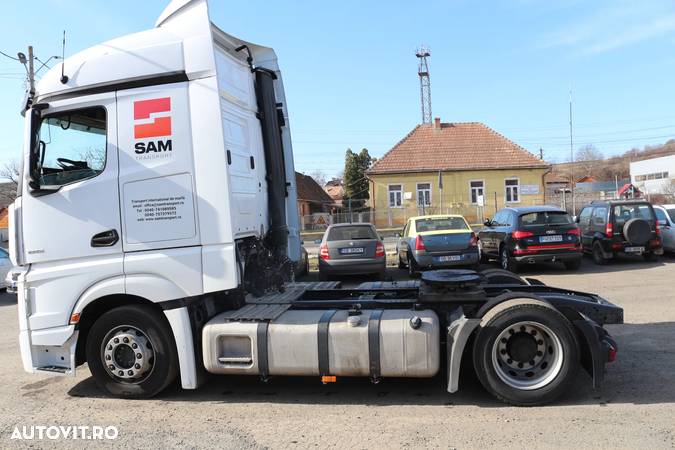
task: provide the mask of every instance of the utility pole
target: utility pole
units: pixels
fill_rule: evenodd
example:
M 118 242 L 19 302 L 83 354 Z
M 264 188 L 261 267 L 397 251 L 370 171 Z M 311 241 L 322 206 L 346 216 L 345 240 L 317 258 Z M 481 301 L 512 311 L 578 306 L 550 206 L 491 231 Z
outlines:
M 34 60 L 33 47 L 28 45 L 28 76 L 29 92 L 31 99 L 35 93 L 35 83 L 34 64 Z
M 427 58 L 430 57 L 430 52 L 428 48 L 422 45 L 416 52 L 416 56 L 419 60 L 418 69 L 418 74 L 420 81 L 420 97 L 421 101 L 422 123 L 425 124 L 431 124 L 432 120 L 431 100 L 430 83 L 430 76 Z
M 540 147 L 539 152 L 540 161 L 541 160 L 545 159 L 543 157 L 543 152 L 544 154 L 543 148 Z
M 572 215 L 576 215 L 576 202 L 574 188 L 575 188 L 574 167 L 573 133 L 572 110 L 572 89 L 570 84 L 569 99 L 569 117 L 570 139 L 570 169 L 571 193 L 572 211 Z

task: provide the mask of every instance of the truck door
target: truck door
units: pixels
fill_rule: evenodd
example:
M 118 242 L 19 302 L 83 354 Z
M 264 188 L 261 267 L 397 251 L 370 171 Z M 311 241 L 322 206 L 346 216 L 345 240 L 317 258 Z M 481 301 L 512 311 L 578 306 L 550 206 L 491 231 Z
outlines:
M 22 191 L 23 213 L 22 222 L 25 263 L 32 264 L 31 275 L 40 281 L 38 295 L 50 297 L 52 312 L 41 312 L 40 326 L 55 326 L 63 323 L 51 323 L 48 317 L 59 312 L 70 315 L 70 309 L 65 305 L 58 306 L 60 302 L 75 302 L 88 285 L 100 279 L 122 273 L 122 256 L 118 185 L 117 122 L 115 93 L 105 93 L 50 102 L 41 114 L 41 121 L 37 127 L 39 151 L 35 159 L 31 184 L 24 181 Z M 32 163 L 26 160 L 26 173 L 30 173 Z

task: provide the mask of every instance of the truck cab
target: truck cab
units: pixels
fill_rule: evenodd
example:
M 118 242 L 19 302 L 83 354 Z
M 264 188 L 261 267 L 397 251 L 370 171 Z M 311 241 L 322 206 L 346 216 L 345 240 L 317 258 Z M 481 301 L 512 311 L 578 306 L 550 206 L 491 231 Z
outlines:
M 246 286 L 261 291 L 286 280 L 300 254 L 292 146 L 283 86 L 274 50 L 231 37 L 211 23 L 206 0 L 172 1 L 152 29 L 106 42 L 71 56 L 40 79 L 36 93 L 25 105 L 25 145 L 19 195 L 11 210 L 10 254 L 15 267 L 9 279 L 19 297 L 22 358 L 26 371 L 72 372 L 84 360 L 82 342 L 78 351 L 78 336 L 87 326 L 87 317 L 93 310 L 97 317 L 116 305 L 139 301 L 166 316 L 179 346 L 194 347 L 187 336 L 180 335 L 189 324 L 186 307 L 170 308 L 171 303 Z M 183 373 L 184 387 L 194 386 L 194 373 Z

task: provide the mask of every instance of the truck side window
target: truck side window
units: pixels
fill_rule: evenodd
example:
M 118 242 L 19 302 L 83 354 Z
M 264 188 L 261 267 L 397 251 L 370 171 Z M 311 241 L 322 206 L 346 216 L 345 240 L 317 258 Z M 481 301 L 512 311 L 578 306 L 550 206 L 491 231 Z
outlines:
M 39 138 L 41 147 L 39 161 L 40 184 L 50 186 L 60 186 L 96 176 L 104 170 L 106 159 L 106 110 L 102 106 L 61 112 L 45 116 L 42 120 L 39 132 Z

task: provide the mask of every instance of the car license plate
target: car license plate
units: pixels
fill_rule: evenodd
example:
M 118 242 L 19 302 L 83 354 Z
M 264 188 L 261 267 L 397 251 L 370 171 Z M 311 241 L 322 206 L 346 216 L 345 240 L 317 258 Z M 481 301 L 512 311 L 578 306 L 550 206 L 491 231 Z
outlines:
M 644 247 L 626 247 L 624 251 L 627 253 L 641 253 L 644 251 Z
M 545 243 L 557 242 L 561 242 L 564 240 L 563 239 L 562 235 L 552 235 L 550 236 L 540 236 L 540 242 Z
M 438 257 L 439 262 L 447 262 L 460 261 L 461 259 L 461 255 L 449 255 L 445 256 L 442 256 Z
M 363 254 L 365 250 L 363 247 L 349 247 L 347 248 L 342 248 L 339 250 L 340 254 Z

